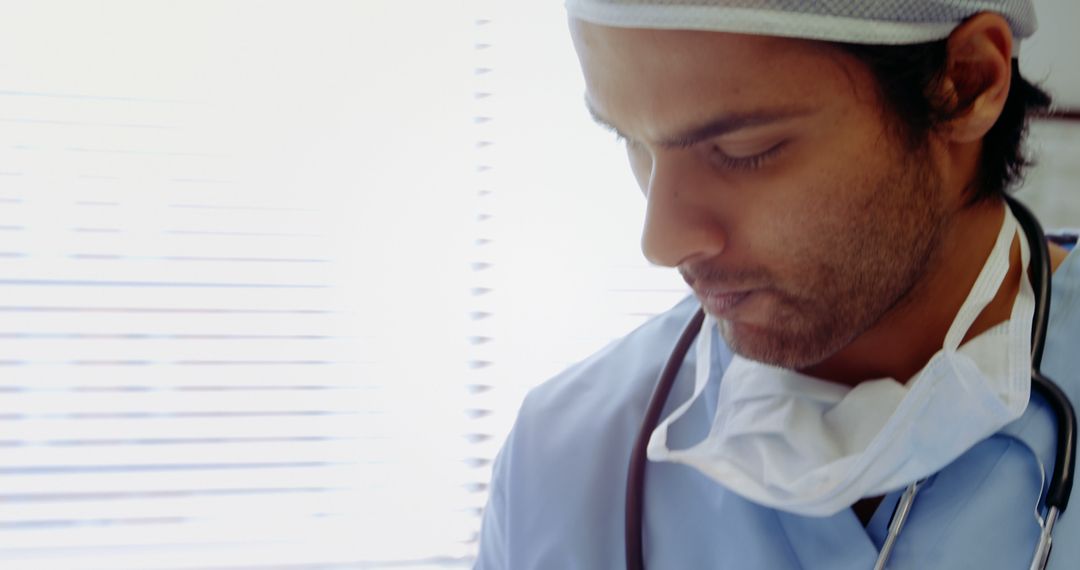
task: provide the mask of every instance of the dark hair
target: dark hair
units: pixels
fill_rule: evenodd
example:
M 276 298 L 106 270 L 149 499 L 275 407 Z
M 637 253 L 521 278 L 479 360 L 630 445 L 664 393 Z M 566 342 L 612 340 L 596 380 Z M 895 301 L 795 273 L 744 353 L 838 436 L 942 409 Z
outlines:
M 836 44 L 842 49 L 867 65 L 877 82 L 887 109 L 895 120 L 898 134 L 911 145 L 922 145 L 932 130 L 965 110 L 970 101 L 959 101 L 953 106 L 940 97 L 940 82 L 946 70 L 947 60 L 947 39 L 923 44 L 897 46 L 887 45 Z M 1022 179 L 1025 168 L 1031 164 L 1023 148 L 1029 118 L 1034 114 L 1043 112 L 1050 106 L 1051 98 L 1047 93 L 1021 76 L 1017 60 L 1013 58 L 1010 91 L 999 119 L 984 137 L 978 178 L 974 182 L 970 202 L 974 203 L 992 197 L 1002 195 Z

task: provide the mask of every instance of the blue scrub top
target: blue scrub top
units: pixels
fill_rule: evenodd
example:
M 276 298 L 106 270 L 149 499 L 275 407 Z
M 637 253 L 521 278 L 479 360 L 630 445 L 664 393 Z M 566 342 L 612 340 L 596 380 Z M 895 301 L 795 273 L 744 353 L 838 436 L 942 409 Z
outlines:
M 692 297 L 528 394 L 514 427 L 496 461 L 480 541 L 477 570 L 597 570 L 625 568 L 623 527 L 626 470 L 632 445 L 659 371 L 698 303 Z M 865 528 L 850 509 L 822 518 L 796 515 L 751 503 L 691 468 L 680 464 L 649 462 L 646 481 L 644 536 L 645 567 L 656 570 L 693 569 L 781 570 L 785 569 L 862 570 L 873 568 L 900 491 L 887 495 Z M 931 478 L 921 490 L 891 559 L 889 569 L 1027 569 L 1040 531 L 1035 509 L 1045 491 L 1042 475 L 1053 469 L 1056 437 L 1053 414 L 1035 392 L 1025 415 L 973 448 Z M 1050 329 L 1042 368 L 1080 409 L 1080 253 L 1073 251 L 1053 275 Z M 669 431 L 671 448 L 687 447 L 705 437 L 714 415 L 719 380 L 731 354 L 718 338 L 713 353 L 715 372 L 704 396 Z M 1058 520 L 1049 568 L 1055 570 L 1080 569 L 1080 506 L 1075 506 Z M 691 395 L 695 350 L 690 350 L 663 416 Z

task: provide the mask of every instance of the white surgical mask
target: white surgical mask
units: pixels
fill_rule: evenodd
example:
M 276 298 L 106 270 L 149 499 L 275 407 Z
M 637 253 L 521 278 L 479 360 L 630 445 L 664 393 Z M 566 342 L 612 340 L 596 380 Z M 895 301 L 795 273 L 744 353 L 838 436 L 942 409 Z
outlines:
M 1034 297 L 1026 272 L 1029 254 L 1025 240 L 1020 238 L 1023 275 L 1021 287 L 1008 321 L 959 346 L 976 317 L 994 297 L 1008 272 L 1011 244 L 1019 228 L 1009 208 L 991 254 L 946 335 L 942 348 L 906 385 L 889 378 L 865 381 L 852 388 L 735 356 L 721 379 L 716 416 L 706 439 L 687 449 L 674 450 L 667 448 L 667 429 L 700 397 L 709 378 L 715 318 L 706 317 L 697 345 L 697 368 L 693 396 L 656 427 L 649 441 L 648 456 L 650 460 L 681 463 L 695 468 L 737 494 L 762 505 L 809 516 L 830 516 L 854 504 L 858 499 L 886 494 L 939 471 L 979 442 L 1020 416 L 1027 406 L 1030 388 L 1030 335 Z

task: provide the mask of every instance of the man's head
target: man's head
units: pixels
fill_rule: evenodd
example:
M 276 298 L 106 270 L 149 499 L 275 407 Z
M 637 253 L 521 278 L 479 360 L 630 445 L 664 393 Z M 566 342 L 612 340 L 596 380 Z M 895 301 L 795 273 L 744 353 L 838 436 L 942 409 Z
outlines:
M 1027 103 L 1016 106 L 1011 22 L 995 14 L 979 14 L 951 32 L 948 39 L 913 49 L 725 32 L 609 26 L 573 19 L 571 27 L 587 83 L 587 101 L 594 115 L 625 137 L 632 170 L 648 201 L 642 248 L 652 262 L 679 268 L 709 311 L 720 319 L 725 338 L 737 352 L 754 359 L 793 368 L 807 368 L 829 357 L 893 311 L 912 300 L 936 267 L 953 217 L 981 196 L 1001 190 L 1008 175 L 1017 174 L 1023 159 L 997 167 L 985 165 L 988 149 L 1015 159 L 1019 153 L 985 141 L 1004 115 L 1019 113 L 1018 132 L 1002 138 L 1020 140 Z M 924 103 L 909 99 L 914 92 Z

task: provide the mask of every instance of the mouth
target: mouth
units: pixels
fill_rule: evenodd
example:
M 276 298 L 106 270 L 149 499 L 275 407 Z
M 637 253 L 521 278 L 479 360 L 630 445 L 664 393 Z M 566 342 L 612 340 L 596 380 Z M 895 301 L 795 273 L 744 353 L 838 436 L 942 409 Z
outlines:
M 706 312 L 718 319 L 729 320 L 733 318 L 741 305 L 743 305 L 747 298 L 753 294 L 753 290 L 700 290 L 695 293 Z

